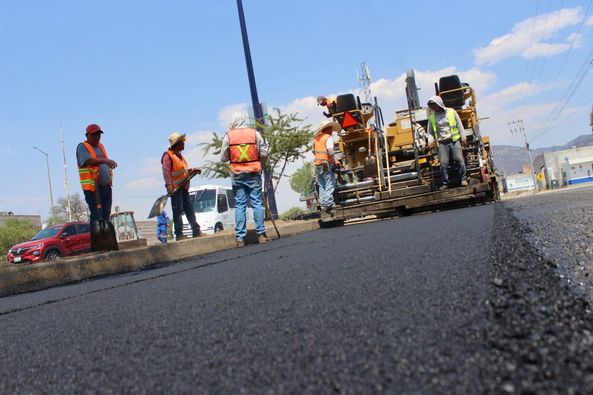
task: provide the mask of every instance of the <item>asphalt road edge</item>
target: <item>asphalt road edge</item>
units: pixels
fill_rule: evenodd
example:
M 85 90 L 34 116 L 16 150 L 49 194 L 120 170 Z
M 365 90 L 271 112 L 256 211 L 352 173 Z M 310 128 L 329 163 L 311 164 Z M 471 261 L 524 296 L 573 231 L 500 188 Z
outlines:
M 89 254 L 84 256 L 26 265 L 0 268 L 0 297 L 39 290 L 81 281 L 96 277 L 140 270 L 158 264 L 162 264 L 227 249 L 236 248 L 234 233 L 229 232 L 171 243 L 118 251 L 93 254 Z M 305 221 L 296 223 L 277 225 L 281 237 L 287 237 L 314 230 L 319 229 L 318 221 Z M 257 237 L 254 230 L 249 230 L 245 240 L 247 244 L 256 243 Z M 274 239 L 278 237 L 274 229 L 269 229 L 267 233 L 270 238 Z

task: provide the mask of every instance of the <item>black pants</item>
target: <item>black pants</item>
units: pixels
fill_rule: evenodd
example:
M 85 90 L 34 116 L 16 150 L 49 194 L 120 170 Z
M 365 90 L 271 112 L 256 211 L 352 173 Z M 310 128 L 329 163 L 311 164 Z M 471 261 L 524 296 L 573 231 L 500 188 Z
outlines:
M 112 187 L 108 185 L 109 186 L 99 186 L 99 195 L 101 202 L 102 210 L 101 217 L 99 217 L 95 192 L 83 190 L 86 201 L 89 207 L 90 213 L 90 219 L 89 219 L 91 223 L 100 219 L 101 218 L 108 222 L 110 216 L 112 203 Z
M 200 230 L 200 228 L 196 221 L 194 209 L 191 202 L 188 190 L 181 188 L 171 196 L 171 201 L 173 213 L 174 230 L 176 238 L 180 238 L 183 234 L 183 226 L 182 215 L 185 213 L 187 219 L 192 229 L 193 237 L 198 237 Z

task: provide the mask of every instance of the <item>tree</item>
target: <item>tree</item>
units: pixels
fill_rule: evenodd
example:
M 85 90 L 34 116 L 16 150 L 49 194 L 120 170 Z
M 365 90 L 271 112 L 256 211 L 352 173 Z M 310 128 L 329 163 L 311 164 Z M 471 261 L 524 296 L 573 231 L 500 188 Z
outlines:
M 261 132 L 262 138 L 269 148 L 268 157 L 264 165 L 270 172 L 275 183 L 274 190 L 276 192 L 279 183 L 282 178 L 288 164 L 304 157 L 305 153 L 309 150 L 313 132 L 308 124 L 303 125 L 303 119 L 298 118 L 298 114 L 282 114 L 279 109 L 274 109 L 275 114 L 270 114 L 267 124 L 257 124 Z M 219 161 L 207 161 L 202 173 L 208 178 L 229 178 L 229 164 Z M 204 154 L 220 155 L 224 136 L 213 132 L 212 141 L 202 144 Z
M 89 221 L 89 216 L 86 202 L 81 198 L 80 194 L 76 193 L 70 197 L 70 207 L 72 211 L 72 221 Z M 54 207 L 54 211 L 50 213 L 50 217 L 48 221 L 49 225 L 53 225 L 70 221 L 69 220 L 68 209 L 68 200 L 64 197 L 60 197 Z
M 8 219 L 0 228 L 0 254 L 5 257 L 9 249 L 16 244 L 29 240 L 38 232 L 38 229 L 28 221 L 15 219 Z
M 296 192 L 302 197 L 310 196 L 313 192 L 313 185 L 312 162 L 306 162 L 303 166 L 293 173 L 290 177 L 289 182 L 292 189 Z

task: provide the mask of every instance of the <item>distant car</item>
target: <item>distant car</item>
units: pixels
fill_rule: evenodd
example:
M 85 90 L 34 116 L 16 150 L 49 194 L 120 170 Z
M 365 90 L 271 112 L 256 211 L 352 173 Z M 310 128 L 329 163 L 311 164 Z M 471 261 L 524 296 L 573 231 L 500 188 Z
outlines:
M 49 260 L 90 251 L 90 228 L 89 223 L 83 222 L 71 222 L 63 224 L 49 227 L 42 230 L 33 237 L 30 241 L 18 244 L 9 249 L 7 256 L 7 260 L 11 263 L 28 263 L 35 262 L 46 259 Z

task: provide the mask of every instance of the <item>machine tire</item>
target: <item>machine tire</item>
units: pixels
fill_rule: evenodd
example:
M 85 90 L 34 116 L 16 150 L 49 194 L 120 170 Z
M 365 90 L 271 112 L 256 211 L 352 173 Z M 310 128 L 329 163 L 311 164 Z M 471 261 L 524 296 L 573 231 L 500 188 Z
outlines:
M 324 221 L 319 220 L 318 223 L 319 223 L 319 227 L 322 229 L 332 228 L 342 226 L 344 225 L 344 220 Z
M 221 223 L 217 223 L 214 228 L 214 233 L 217 233 L 223 231 L 223 227 Z
M 45 259 L 48 260 L 52 260 L 61 258 L 61 254 L 59 250 L 55 249 L 51 249 L 45 252 Z

